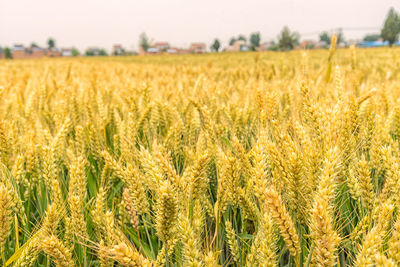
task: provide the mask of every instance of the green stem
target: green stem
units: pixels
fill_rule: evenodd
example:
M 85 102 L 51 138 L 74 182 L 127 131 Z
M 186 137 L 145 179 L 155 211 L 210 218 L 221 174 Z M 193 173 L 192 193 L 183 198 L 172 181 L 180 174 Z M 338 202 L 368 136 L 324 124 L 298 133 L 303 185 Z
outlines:
M 5 250 L 4 248 L 3 248 L 1 248 L 1 252 L 2 256 L 1 255 L 3 264 L 5 267 L 6 265 Z
M 28 206 L 26 212 L 27 216 L 27 220 L 28 220 L 26 224 L 27 230 L 30 234 L 31 230 L 30 217 L 31 205 L 31 201 L 30 197 L 27 198 L 28 202 Z M 29 191 L 29 196 L 31 196 L 32 191 L 30 190 L 32 189 L 28 189 Z M 29 237 L 28 238 L 29 240 Z
M 233 227 L 235 230 L 235 239 L 238 245 L 240 255 L 239 262 L 240 266 L 243 266 L 242 257 L 241 245 L 240 240 L 238 237 L 239 232 L 237 218 L 236 210 L 233 210 L 233 223 L 234 223 Z
M 144 218 L 144 226 L 146 234 L 149 244 L 150 248 L 152 253 L 153 259 L 156 259 L 156 254 L 155 256 L 154 250 L 152 244 L 152 239 L 151 241 L 150 235 L 148 231 L 147 224 L 147 219 L 148 218 Z M 144 216 L 146 217 L 146 215 Z
M 83 252 L 84 256 L 83 254 L 84 258 L 84 267 L 87 267 L 87 251 L 85 245 L 83 248 Z
M 312 255 L 314 248 L 314 246 L 312 246 L 309 252 L 308 259 L 307 257 L 306 267 L 310 267 L 309 266 L 311 262 Z
M 339 258 L 340 266 L 344 266 L 342 267 L 346 266 L 346 262 L 344 253 L 342 251 L 339 255 Z
M 19 248 L 19 228 L 17 215 L 15 214 L 14 218 L 15 222 L 15 231 L 16 241 L 15 250 L 18 250 Z
M 293 261 L 293 257 L 289 254 L 289 259 L 288 266 L 292 266 Z

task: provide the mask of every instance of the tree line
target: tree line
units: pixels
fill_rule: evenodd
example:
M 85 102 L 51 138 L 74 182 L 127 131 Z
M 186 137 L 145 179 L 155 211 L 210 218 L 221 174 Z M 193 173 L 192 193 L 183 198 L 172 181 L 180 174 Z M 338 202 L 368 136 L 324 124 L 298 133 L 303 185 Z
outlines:
M 376 41 L 380 39 L 384 41 L 388 41 L 390 47 L 399 39 L 400 29 L 400 16 L 392 6 L 389 11 L 386 17 L 380 33 L 371 33 L 364 36 L 363 41 L 367 42 L 372 41 Z M 292 32 L 286 25 L 279 34 L 277 44 L 273 40 L 274 45 L 270 46 L 269 50 L 276 50 L 287 51 L 292 49 L 299 45 L 300 35 L 298 32 Z M 255 51 L 260 46 L 261 36 L 259 32 L 251 33 L 249 39 L 250 47 L 249 51 Z M 330 45 L 331 39 L 331 35 L 326 30 L 319 35 L 319 41 L 325 42 L 328 45 Z M 214 52 L 219 52 L 221 47 L 220 41 L 216 38 L 209 48 Z M 344 34 L 340 28 L 336 33 L 337 39 L 337 43 L 345 43 Z M 229 42 L 230 47 L 238 40 L 247 41 L 245 35 L 240 35 L 237 37 L 232 37 Z
M 392 7 L 388 12 L 381 30 L 380 33 L 375 33 L 367 34 L 362 40 L 366 42 L 381 40 L 389 42 L 389 46 L 391 46 L 399 39 L 400 29 L 400 16 L 396 10 Z M 293 50 L 292 49 L 299 45 L 300 35 L 297 31 L 291 31 L 286 25 L 278 35 L 277 42 L 273 41 L 268 49 L 276 51 L 278 50 L 283 51 Z M 249 37 L 249 45 L 248 47 L 250 51 L 256 51 L 260 47 L 261 41 L 261 36 L 260 32 L 252 32 Z M 139 45 L 145 52 L 151 46 L 151 42 L 148 38 L 145 33 L 142 33 L 139 38 Z M 217 52 L 221 51 L 221 41 L 216 37 L 210 47 L 211 52 Z M 328 45 L 330 44 L 331 36 L 326 30 L 319 35 L 319 41 L 323 41 Z M 229 43 L 231 47 L 236 41 L 240 40 L 247 43 L 247 37 L 241 34 L 236 37 L 231 37 Z M 3 52 L 5 58 L 12 58 L 12 50 L 6 46 L 3 50 L 0 46 L 0 52 Z M 344 42 L 344 37 L 343 32 L 340 30 L 335 33 L 337 36 L 337 43 L 341 43 Z M 54 49 L 56 42 L 52 37 L 47 40 L 48 49 Z M 95 54 L 101 56 L 108 56 L 107 51 L 103 49 L 100 49 L 99 53 Z M 91 56 L 95 55 L 91 49 L 84 52 L 86 56 Z M 79 55 L 79 51 L 74 48 L 73 51 L 73 56 Z M 30 48 L 39 47 L 36 43 L 33 42 Z

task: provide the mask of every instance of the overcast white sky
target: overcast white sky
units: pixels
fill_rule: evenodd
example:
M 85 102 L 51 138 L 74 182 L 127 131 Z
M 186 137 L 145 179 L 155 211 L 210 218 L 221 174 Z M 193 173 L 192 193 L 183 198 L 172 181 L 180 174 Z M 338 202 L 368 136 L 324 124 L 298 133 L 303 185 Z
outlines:
M 188 46 L 190 42 L 201 41 L 209 44 L 216 36 L 225 44 L 230 37 L 241 33 L 247 36 L 252 32 L 259 31 L 263 41 L 275 39 L 282 27 L 286 25 L 300 33 L 309 33 L 343 27 L 346 39 L 361 37 L 369 31 L 346 30 L 346 28 L 363 27 L 380 28 L 388 11 L 391 6 L 400 12 L 400 0 L 210 0 L 88 0 L 0 0 L 0 47 L 17 43 L 28 45 L 33 41 L 44 46 L 48 37 L 55 37 L 58 46 L 63 47 L 75 46 L 82 50 L 89 46 L 99 46 L 110 50 L 113 44 L 120 43 L 129 49 L 137 47 L 139 33 L 144 32 L 153 39 L 159 41 L 168 41 L 175 46 Z M 318 35 L 303 35 L 302 38 L 316 37 Z

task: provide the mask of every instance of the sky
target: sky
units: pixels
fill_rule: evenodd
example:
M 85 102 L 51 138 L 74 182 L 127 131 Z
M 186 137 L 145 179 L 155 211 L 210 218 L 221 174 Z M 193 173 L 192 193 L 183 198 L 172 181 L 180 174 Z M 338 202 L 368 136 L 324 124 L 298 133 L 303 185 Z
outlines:
M 187 47 L 192 42 L 204 42 L 210 45 L 215 38 L 219 38 L 224 46 L 232 36 L 243 34 L 248 37 L 251 32 L 260 32 L 263 42 L 275 39 L 285 24 L 292 30 L 299 32 L 303 39 L 318 38 L 317 32 L 343 27 L 346 39 L 359 38 L 370 32 L 379 32 L 389 8 L 393 7 L 400 13 L 400 0 L 251 0 L 111 0 L 0 0 L 0 46 L 11 46 L 16 43 L 27 45 L 33 42 L 45 47 L 48 38 L 53 37 L 59 47 L 76 47 L 81 50 L 91 46 L 101 47 L 111 50 L 113 44 L 121 44 L 128 49 L 137 49 L 140 33 L 145 32 L 153 41 L 168 41 L 172 46 Z

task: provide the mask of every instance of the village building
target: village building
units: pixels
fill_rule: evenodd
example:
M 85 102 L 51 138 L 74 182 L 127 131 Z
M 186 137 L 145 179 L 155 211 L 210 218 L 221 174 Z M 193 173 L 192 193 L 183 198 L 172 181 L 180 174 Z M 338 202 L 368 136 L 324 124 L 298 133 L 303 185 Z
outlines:
M 32 47 L 31 49 L 27 49 L 25 50 L 27 54 L 30 54 L 30 58 L 40 58 L 45 56 L 45 51 L 46 53 L 45 49 L 43 49 L 39 47 Z
M 18 59 L 27 58 L 28 56 L 26 52 L 25 53 L 25 48 L 24 46 L 20 44 L 15 44 L 17 45 L 14 45 L 11 52 L 12 54 L 12 58 L 14 59 Z
M 268 51 L 271 47 L 275 46 L 275 42 L 271 41 L 267 42 L 264 42 L 259 45 L 258 50 L 261 51 Z
M 170 47 L 172 48 L 168 48 L 166 51 L 166 53 L 171 54 L 178 54 L 178 49 L 174 47 Z
M 241 40 L 236 40 L 233 44 L 233 45 L 227 47 L 226 50 L 226 51 L 231 52 L 242 52 L 249 51 L 249 47 L 246 42 L 247 41 Z
M 100 51 L 101 49 L 97 47 L 89 47 L 85 52 L 86 55 L 89 56 L 98 56 L 100 55 Z
M 153 44 L 151 48 L 156 48 L 159 53 L 160 51 L 160 53 L 165 51 L 170 48 L 170 46 L 168 42 L 157 42 Z
M 114 44 L 112 50 L 112 54 L 115 55 L 121 55 L 125 54 L 125 50 L 121 44 Z
M 300 45 L 300 48 L 305 49 L 312 49 L 316 47 L 317 43 L 315 40 L 307 39 L 309 40 L 303 40 Z
M 46 49 L 36 46 L 32 46 L 28 48 L 27 48 L 21 44 L 17 44 L 13 46 L 11 50 L 11 54 L 13 59 L 32 59 L 46 57 L 58 57 L 63 56 L 61 52 L 58 48 Z
M 204 43 L 192 43 L 189 48 L 190 53 L 199 54 L 207 53 L 206 52 L 206 44 Z
M 50 57 L 61 57 L 62 55 L 61 51 L 57 48 L 53 48 L 51 49 L 46 49 L 45 52 L 45 56 Z
M 61 56 L 64 57 L 72 57 L 73 55 L 73 48 L 62 48 L 61 51 Z

